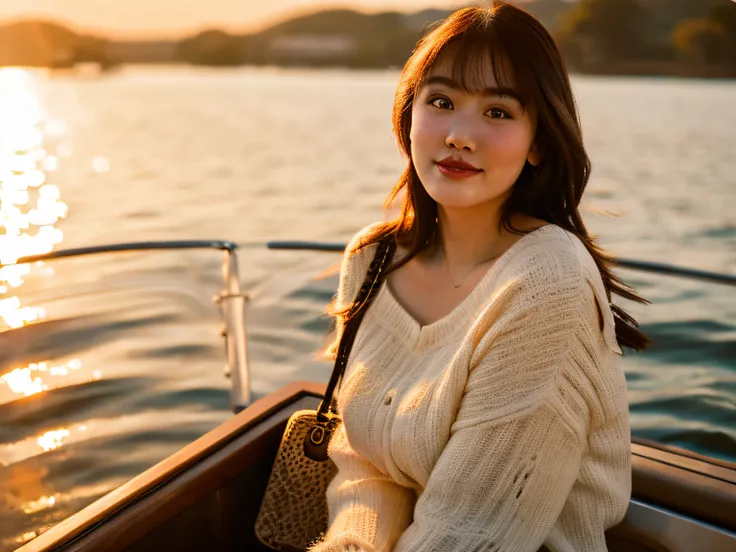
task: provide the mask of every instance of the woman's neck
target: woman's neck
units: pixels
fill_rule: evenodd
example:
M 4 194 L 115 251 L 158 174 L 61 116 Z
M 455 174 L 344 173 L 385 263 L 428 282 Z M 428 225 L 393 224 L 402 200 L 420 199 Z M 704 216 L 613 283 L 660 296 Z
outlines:
M 501 219 L 500 212 L 489 214 L 488 210 L 472 209 L 463 209 L 453 210 L 438 206 L 438 227 L 435 241 L 432 248 L 432 256 L 447 263 L 451 267 L 456 267 L 460 268 L 477 264 L 501 252 L 508 232 L 501 227 Z

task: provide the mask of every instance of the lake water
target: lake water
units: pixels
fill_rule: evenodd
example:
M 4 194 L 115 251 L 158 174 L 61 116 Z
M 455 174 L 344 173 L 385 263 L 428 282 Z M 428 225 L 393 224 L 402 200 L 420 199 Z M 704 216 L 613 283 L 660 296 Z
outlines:
M 404 167 L 391 135 L 390 110 L 399 72 L 312 71 L 265 69 L 212 70 L 177 67 L 131 67 L 99 77 L 0 70 L 0 202 L 0 256 L 123 241 L 182 239 L 230 239 L 240 244 L 241 283 L 251 296 L 247 319 L 254 395 L 258 398 L 295 379 L 327 380 L 331 367 L 317 357 L 329 325 L 322 311 L 336 289 L 336 276 L 319 277 L 339 261 L 339 254 L 267 251 L 262 243 L 276 238 L 345 241 L 361 227 L 384 216 L 381 203 Z M 96 256 L 0 273 L 0 552 L 13 549 L 231 417 L 217 309 L 210 299 L 219 290 L 221 254 L 206 250 Z M 732 274 L 736 273 L 736 83 L 660 79 L 575 77 L 573 81 L 594 171 L 582 205 L 583 219 L 605 248 L 624 258 L 662 262 Z M 621 270 L 621 276 L 654 304 L 648 307 L 617 302 L 630 310 L 656 345 L 642 355 L 627 351 L 622 360 L 629 382 L 633 434 L 736 462 L 736 305 L 733 288 Z

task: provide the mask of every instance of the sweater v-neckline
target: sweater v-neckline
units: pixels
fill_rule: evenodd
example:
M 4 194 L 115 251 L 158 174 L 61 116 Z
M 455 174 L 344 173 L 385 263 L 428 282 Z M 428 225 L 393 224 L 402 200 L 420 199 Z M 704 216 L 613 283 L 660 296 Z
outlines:
M 485 297 L 484 291 L 493 281 L 500 270 L 509 263 L 513 256 L 528 242 L 530 237 L 537 236 L 556 225 L 549 223 L 535 229 L 524 235 L 512 245 L 489 267 L 484 275 L 466 297 L 446 315 L 429 324 L 422 325 L 411 315 L 397 299 L 389 287 L 387 281 L 383 282 L 377 298 L 385 302 L 386 310 L 382 316 L 383 322 L 391 325 L 391 330 L 397 332 L 407 343 L 416 355 L 439 344 L 463 327 L 462 320 L 467 320 L 469 315 L 476 311 L 480 303 Z

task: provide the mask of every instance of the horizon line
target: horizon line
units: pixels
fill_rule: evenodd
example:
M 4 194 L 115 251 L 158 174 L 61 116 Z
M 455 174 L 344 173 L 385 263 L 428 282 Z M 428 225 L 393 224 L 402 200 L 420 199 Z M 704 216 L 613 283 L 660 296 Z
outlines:
M 285 22 L 298 18 L 328 11 L 350 11 L 367 15 L 394 12 L 408 14 L 431 10 L 453 10 L 453 8 L 429 6 L 421 9 L 412 8 L 406 9 L 384 7 L 375 9 L 366 9 L 362 6 L 349 5 L 345 3 L 334 3 L 292 8 L 288 14 L 281 14 L 265 17 L 249 24 L 245 22 L 239 25 L 229 25 L 225 22 L 214 22 L 173 30 L 157 30 L 129 31 L 105 27 L 94 27 L 82 26 L 60 17 L 49 14 L 27 14 L 19 15 L 8 18 L 0 18 L 0 26 L 11 25 L 16 23 L 33 22 L 56 24 L 80 35 L 89 35 L 121 41 L 172 41 L 184 39 L 208 30 L 219 30 L 232 34 L 247 34 L 256 33 Z M 518 0 L 522 3 L 529 0 Z M 469 5 L 473 2 L 463 2 Z

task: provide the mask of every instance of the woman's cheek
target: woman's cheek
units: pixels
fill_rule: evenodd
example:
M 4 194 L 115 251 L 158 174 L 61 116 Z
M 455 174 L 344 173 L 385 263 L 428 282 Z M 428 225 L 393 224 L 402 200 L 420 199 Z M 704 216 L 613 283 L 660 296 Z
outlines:
M 410 135 L 412 143 L 421 147 L 423 153 L 425 153 L 425 145 L 432 142 L 432 141 L 439 132 L 438 125 L 429 117 L 425 114 L 420 113 L 413 119 L 412 128 Z
M 513 127 L 509 125 L 508 127 L 491 130 L 485 136 L 484 143 L 487 151 L 492 154 L 497 159 L 502 158 L 511 161 L 517 161 L 521 158 L 525 159 L 528 154 L 529 145 L 529 141 L 523 128 Z

